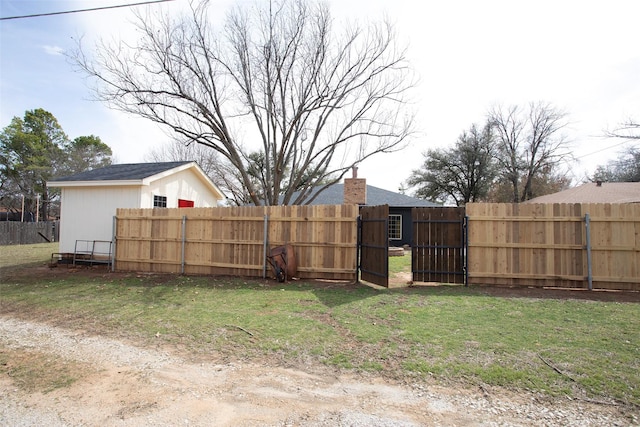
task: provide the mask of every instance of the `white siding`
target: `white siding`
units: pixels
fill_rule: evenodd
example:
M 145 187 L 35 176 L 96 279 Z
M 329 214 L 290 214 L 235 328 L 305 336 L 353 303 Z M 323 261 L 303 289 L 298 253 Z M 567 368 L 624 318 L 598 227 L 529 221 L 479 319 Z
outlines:
M 143 187 L 141 198 L 141 208 L 153 208 L 153 196 L 167 196 L 167 208 L 174 208 L 178 207 L 178 199 L 193 200 L 195 207 L 213 207 L 217 206 L 217 200 L 212 193 L 209 187 L 204 184 L 196 175 L 192 169 L 188 169 L 157 180 L 153 182 L 147 187 Z
M 60 252 L 73 252 L 76 240 L 112 240 L 112 233 L 113 217 L 116 213 L 116 208 L 140 208 L 140 187 L 70 187 L 62 189 L 61 203 L 60 246 Z
M 173 173 L 169 173 L 164 176 L 141 181 L 141 185 L 103 185 L 95 186 L 89 184 L 62 186 L 60 238 L 60 252 L 73 252 L 76 240 L 104 240 L 108 241 L 112 240 L 113 217 L 116 213 L 116 208 L 153 208 L 153 195 L 167 196 L 167 208 L 174 208 L 178 206 L 178 199 L 192 200 L 195 207 L 216 207 L 218 200 L 210 185 L 203 181 L 193 167 Z M 143 184 L 150 181 L 149 185 Z

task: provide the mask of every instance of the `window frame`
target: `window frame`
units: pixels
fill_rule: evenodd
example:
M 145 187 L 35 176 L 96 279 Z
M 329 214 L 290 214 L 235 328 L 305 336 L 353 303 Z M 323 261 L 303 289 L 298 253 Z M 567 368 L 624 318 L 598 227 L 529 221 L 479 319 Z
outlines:
M 403 219 L 401 214 L 389 214 L 388 223 L 388 232 L 389 240 L 402 240 L 402 219 Z M 397 227 L 397 237 L 392 237 L 392 224 L 394 228 L 394 232 Z M 392 222 L 392 217 L 396 218 L 398 219 Z M 395 225 L 396 224 L 399 226 L 395 227 Z
M 166 208 L 167 206 L 167 196 L 157 195 L 153 195 L 153 208 Z

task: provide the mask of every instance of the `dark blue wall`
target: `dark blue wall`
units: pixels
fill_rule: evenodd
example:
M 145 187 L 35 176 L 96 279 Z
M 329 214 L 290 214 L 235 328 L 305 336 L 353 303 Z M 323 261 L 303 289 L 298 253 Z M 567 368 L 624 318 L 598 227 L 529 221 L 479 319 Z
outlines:
M 389 240 L 389 245 L 392 246 L 398 247 L 402 246 L 406 244 L 411 245 L 412 226 L 411 207 L 404 208 L 400 207 L 389 207 L 389 215 L 402 215 L 402 240 Z

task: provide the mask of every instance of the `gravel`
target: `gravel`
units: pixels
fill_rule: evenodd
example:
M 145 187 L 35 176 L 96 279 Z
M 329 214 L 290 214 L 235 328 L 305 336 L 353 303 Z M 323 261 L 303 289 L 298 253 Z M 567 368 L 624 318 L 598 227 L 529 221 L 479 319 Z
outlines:
M 167 426 L 179 425 L 192 426 L 369 426 L 410 427 L 423 425 L 444 426 L 640 426 L 639 408 L 603 402 L 564 398 L 552 399 L 543 395 L 484 387 L 479 390 L 441 386 L 427 383 L 392 384 L 384 379 L 331 371 L 323 366 L 300 370 L 243 363 L 192 363 L 176 355 L 158 349 L 142 348 L 116 340 L 63 329 L 49 325 L 0 316 L 0 347 L 21 351 L 36 351 L 72 361 L 88 363 L 96 368 L 96 374 L 65 388 L 48 393 L 28 393 L 17 388 L 7 376 L 0 376 L 0 426 L 129 426 L 144 425 Z

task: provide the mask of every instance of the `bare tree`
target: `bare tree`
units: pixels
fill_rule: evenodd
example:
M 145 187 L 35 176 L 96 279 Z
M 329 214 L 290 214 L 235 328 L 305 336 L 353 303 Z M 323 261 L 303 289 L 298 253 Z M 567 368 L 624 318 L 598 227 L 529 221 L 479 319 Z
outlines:
M 534 197 L 550 194 L 564 190 L 570 187 L 572 180 L 568 170 L 563 170 L 551 166 L 545 168 L 533 178 L 531 184 Z M 511 183 L 498 179 L 492 185 L 487 195 L 486 201 L 496 203 L 513 203 L 513 189 Z M 524 176 L 520 183 L 520 188 L 522 188 L 524 183 Z
M 625 182 L 640 182 L 640 148 L 633 147 L 629 147 L 621 152 L 616 159 L 609 162 L 605 165 L 598 166 L 591 180 L 596 181 Z
M 633 119 L 629 118 L 612 131 L 607 130 L 605 133 L 606 136 L 611 137 L 627 139 L 632 140 L 640 140 L 640 123 Z
M 516 106 L 505 108 L 497 105 L 489 112 L 488 117 L 496 136 L 497 146 L 497 157 L 502 173 L 502 180 L 508 182 L 511 189 L 512 202 L 518 203 L 535 197 L 534 183 L 540 180 L 541 175 L 555 176 L 561 164 L 572 159 L 567 139 L 561 132 L 568 124 L 565 113 L 546 103 L 539 102 L 530 104 L 526 110 Z
M 253 8 L 237 6 L 228 15 L 223 32 L 214 32 L 208 17 L 209 3 L 205 0 L 191 5 L 189 14 L 176 19 L 168 15 L 137 15 L 135 23 L 141 35 L 136 45 L 100 42 L 93 58 L 80 49 L 71 57 L 78 66 L 97 81 L 96 96 L 117 109 L 143 117 L 168 127 L 184 138 L 212 149 L 232 166 L 245 192 L 254 204 L 300 204 L 309 202 L 313 186 L 323 188 L 338 181 L 355 165 L 373 155 L 401 149 L 412 130 L 413 116 L 401 114 L 413 82 L 404 51 L 397 48 L 392 26 L 385 22 L 365 27 L 349 26 L 341 36 L 334 33 L 328 8 L 325 4 L 301 0 L 263 1 Z
M 178 139 L 174 139 L 167 144 L 155 147 L 145 156 L 145 160 L 153 162 L 172 161 L 193 161 L 197 162 L 204 172 L 220 189 L 226 196 L 228 201 L 235 205 L 241 206 L 251 203 L 251 199 L 243 186 L 237 170 L 224 158 L 220 154 L 206 146 L 198 144 L 185 142 Z
M 628 182 L 640 182 L 640 147 L 632 145 L 619 153 L 618 158 L 609 162 L 605 165 L 599 165 L 590 180 L 595 181 Z M 629 118 L 620 124 L 613 130 L 605 130 L 605 136 L 610 137 L 624 139 L 630 141 L 630 144 L 635 144 L 635 140 L 640 140 L 640 123 L 632 118 Z

